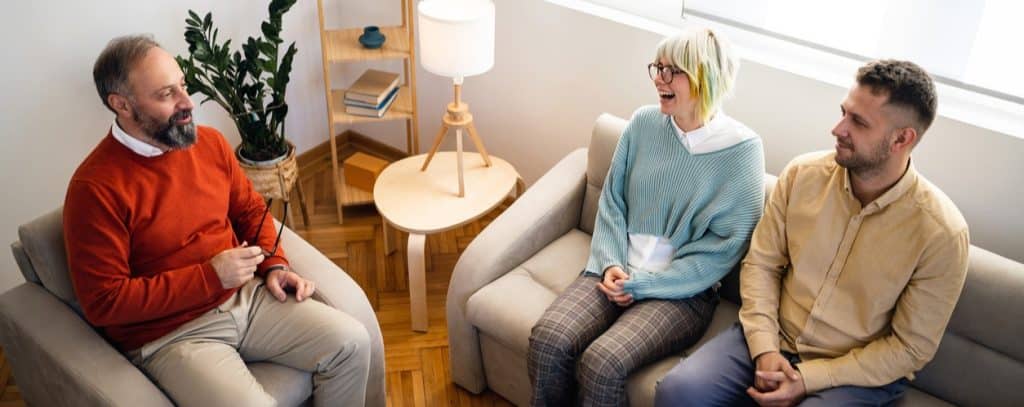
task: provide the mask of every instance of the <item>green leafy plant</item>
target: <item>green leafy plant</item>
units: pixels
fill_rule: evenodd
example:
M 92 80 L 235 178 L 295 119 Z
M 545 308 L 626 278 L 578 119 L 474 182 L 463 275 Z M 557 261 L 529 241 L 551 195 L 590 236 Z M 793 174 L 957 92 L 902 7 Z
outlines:
M 241 45 L 242 51 L 230 52 L 231 39 L 218 43 L 219 30 L 213 27 L 212 14 L 208 13 L 202 18 L 190 9 L 184 36 L 189 48 L 189 55 L 175 57 L 185 75 L 186 85 L 192 94 L 200 93 L 207 97 L 201 102 L 214 101 L 229 113 L 240 134 L 241 139 L 240 154 L 251 161 L 263 161 L 280 157 L 288 153 L 289 146 L 286 141 L 284 123 L 288 110 L 285 96 L 294 56 L 297 52 L 294 41 L 290 44 L 282 57 L 278 58 L 281 36 L 282 17 L 298 0 L 272 0 L 268 7 L 269 19 L 261 24 L 262 36 L 257 38 L 250 37 Z

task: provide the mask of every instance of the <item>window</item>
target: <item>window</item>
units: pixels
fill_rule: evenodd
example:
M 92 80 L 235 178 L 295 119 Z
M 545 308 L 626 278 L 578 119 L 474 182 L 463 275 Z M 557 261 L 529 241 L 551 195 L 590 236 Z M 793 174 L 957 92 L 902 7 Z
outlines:
M 1024 48 L 1019 44 L 1024 37 L 1024 25 L 1019 20 L 1024 14 L 1024 3 L 1014 0 L 863 0 L 853 2 L 798 0 L 755 1 L 751 0 L 686 0 L 684 5 L 682 0 L 590 0 L 592 2 L 679 27 L 682 22 L 681 14 L 724 24 L 857 60 L 884 58 L 906 59 L 918 63 L 935 76 L 938 82 L 976 92 L 1018 104 L 1024 104 L 1024 76 L 1017 72 L 1024 64 Z

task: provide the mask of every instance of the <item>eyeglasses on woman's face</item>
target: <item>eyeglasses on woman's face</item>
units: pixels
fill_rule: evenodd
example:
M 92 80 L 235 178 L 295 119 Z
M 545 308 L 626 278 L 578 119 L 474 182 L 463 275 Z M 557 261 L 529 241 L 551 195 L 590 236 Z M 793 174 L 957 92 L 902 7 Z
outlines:
M 685 74 L 685 71 L 669 65 L 664 65 L 661 63 L 651 63 L 647 65 L 650 78 L 654 80 L 659 77 L 663 82 L 667 84 L 671 83 L 675 75 Z

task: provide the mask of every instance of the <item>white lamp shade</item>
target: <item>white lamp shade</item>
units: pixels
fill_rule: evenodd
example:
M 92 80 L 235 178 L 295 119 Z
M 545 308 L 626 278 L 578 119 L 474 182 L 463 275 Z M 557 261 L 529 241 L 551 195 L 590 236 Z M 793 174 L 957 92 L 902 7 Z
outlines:
M 418 3 L 418 26 L 421 64 L 427 71 L 446 77 L 458 78 L 480 74 L 492 69 L 494 63 L 495 7 L 491 0 L 424 0 Z

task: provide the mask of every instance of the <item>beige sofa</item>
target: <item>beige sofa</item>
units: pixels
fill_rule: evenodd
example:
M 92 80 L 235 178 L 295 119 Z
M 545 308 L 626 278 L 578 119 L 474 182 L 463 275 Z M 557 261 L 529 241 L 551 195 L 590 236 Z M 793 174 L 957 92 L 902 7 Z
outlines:
M 12 366 L 21 393 L 28 404 L 42 406 L 167 406 L 174 405 L 147 377 L 109 344 L 83 319 L 69 279 L 63 239 L 62 212 L 58 209 L 19 228 L 19 241 L 12 243 L 12 250 L 26 282 L 0 295 L 0 344 Z M 380 329 L 373 310 L 361 288 L 335 264 L 286 227 L 281 242 L 295 271 L 316 283 L 317 299 L 348 313 L 364 324 L 370 336 L 371 362 L 367 392 L 367 406 L 382 407 L 386 405 L 383 344 Z M 249 367 L 256 378 L 282 406 L 308 404 L 312 389 L 311 374 L 273 363 L 250 363 Z
M 555 297 L 578 275 L 587 261 L 599 194 L 616 144 L 626 121 L 604 114 L 596 122 L 590 148 L 573 151 L 544 176 L 470 244 L 456 266 L 449 286 L 447 307 L 452 375 L 455 383 L 475 393 L 488 387 L 517 405 L 528 405 L 530 390 L 525 358 L 531 328 Z M 1024 265 L 972 246 L 970 254 L 970 269 L 964 291 L 935 358 L 918 376 L 900 405 L 1024 405 Z M 725 278 L 722 293 L 723 299 L 706 334 L 698 344 L 676 355 L 653 363 L 629 377 L 628 391 L 632 406 L 651 406 L 656 382 L 683 357 L 738 320 L 738 274 L 736 270 Z M 774 187 L 775 177 L 767 176 L 766 191 Z

